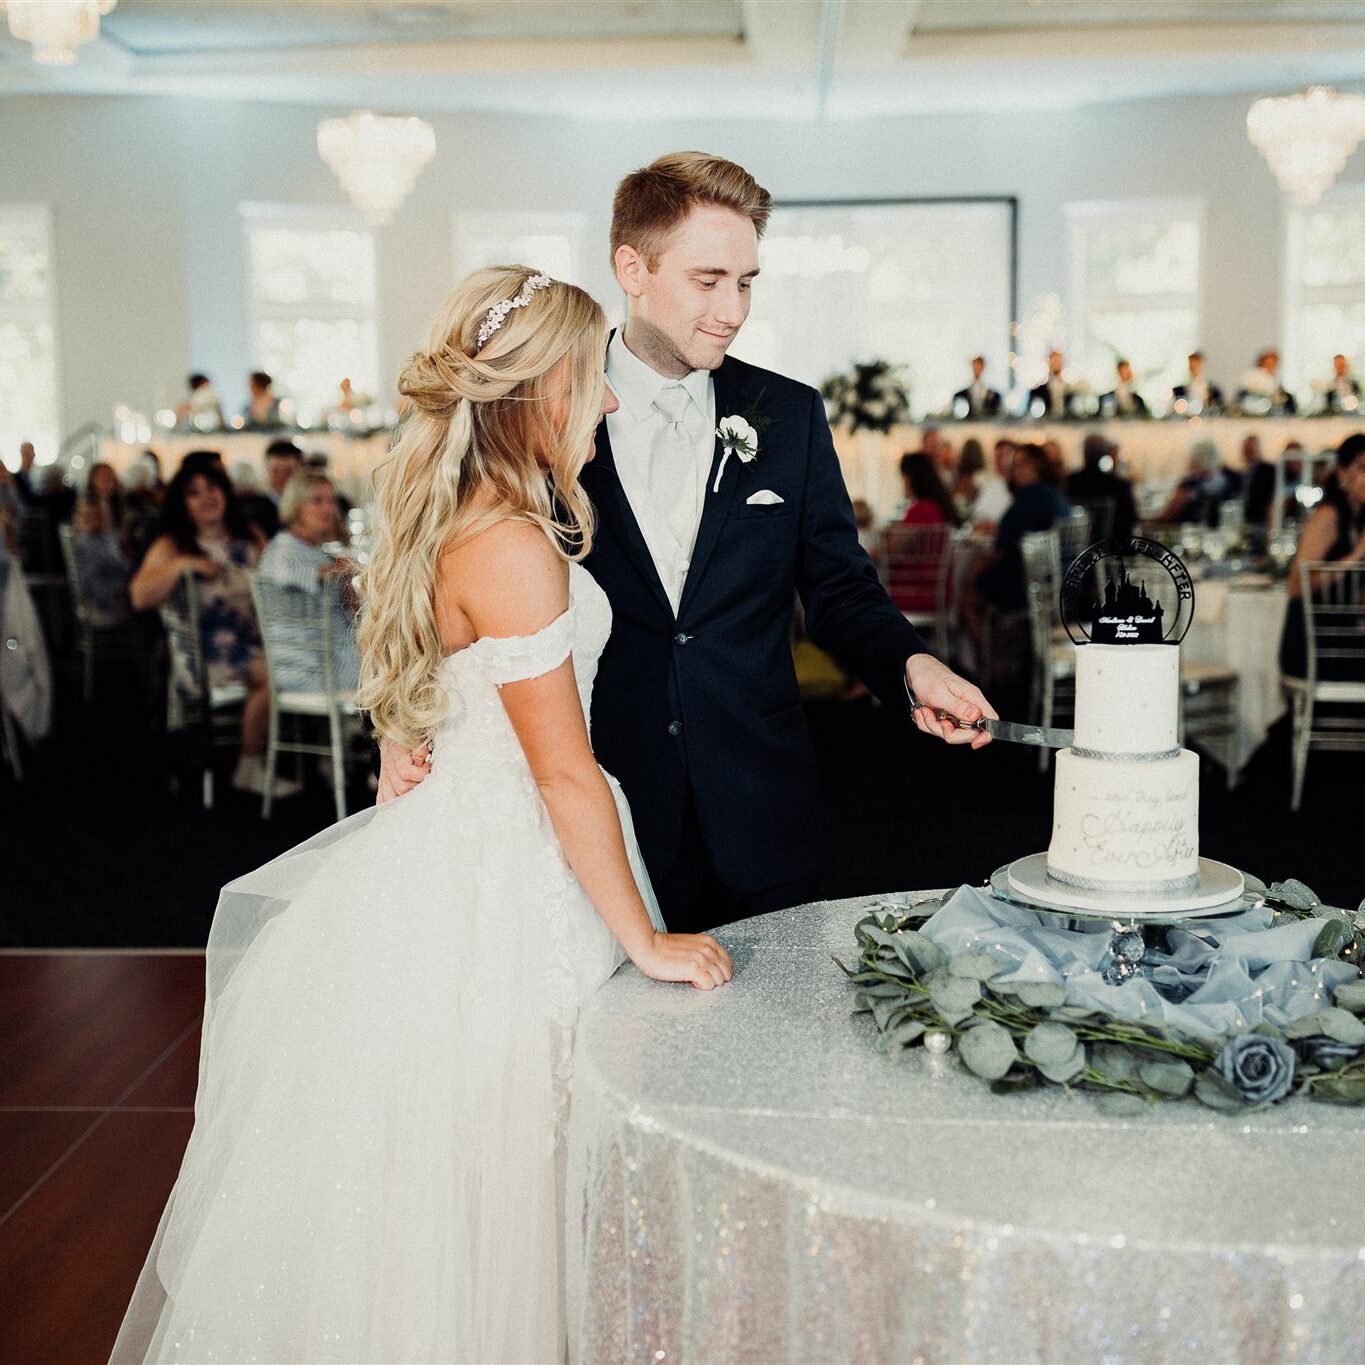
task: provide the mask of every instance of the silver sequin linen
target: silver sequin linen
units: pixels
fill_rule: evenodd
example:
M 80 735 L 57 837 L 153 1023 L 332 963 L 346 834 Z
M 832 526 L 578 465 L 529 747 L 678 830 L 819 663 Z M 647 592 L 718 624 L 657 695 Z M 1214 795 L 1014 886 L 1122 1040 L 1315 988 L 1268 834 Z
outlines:
M 1358 1172 L 1365 1118 L 1359 1111 L 1297 1100 L 1248 1117 L 1220 1117 L 1195 1104 L 1168 1104 L 1136 1119 L 1105 1120 L 1090 1100 L 1059 1093 L 997 1097 L 948 1058 L 881 1052 L 869 1019 L 850 1017 L 851 991 L 829 956 L 851 960 L 852 926 L 873 900 L 820 903 L 729 927 L 718 935 L 735 957 L 735 982 L 710 994 L 657 985 L 626 967 L 589 1002 L 579 1026 L 570 1130 L 567 1204 L 570 1346 L 575 1361 L 687 1362 L 1354 1361 L 1365 1359 L 1365 1220 Z

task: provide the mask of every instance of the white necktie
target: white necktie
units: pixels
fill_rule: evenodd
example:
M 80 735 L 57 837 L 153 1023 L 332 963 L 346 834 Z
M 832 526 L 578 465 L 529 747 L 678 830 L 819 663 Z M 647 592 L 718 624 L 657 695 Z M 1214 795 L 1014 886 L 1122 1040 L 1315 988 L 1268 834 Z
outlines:
M 666 419 L 664 426 L 654 434 L 650 450 L 649 479 L 650 494 L 663 522 L 675 540 L 684 560 L 690 554 L 696 531 L 697 465 L 694 443 L 686 431 L 683 420 L 690 400 L 689 394 L 681 385 L 674 383 L 664 387 L 655 398 L 654 405 Z

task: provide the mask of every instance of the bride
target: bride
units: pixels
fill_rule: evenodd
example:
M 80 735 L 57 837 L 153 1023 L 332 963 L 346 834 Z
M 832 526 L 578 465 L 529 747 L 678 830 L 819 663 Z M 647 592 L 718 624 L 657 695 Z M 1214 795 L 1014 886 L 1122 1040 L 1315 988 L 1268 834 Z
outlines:
M 437 313 L 427 350 L 412 356 L 399 383 L 412 408 L 380 480 L 378 541 L 363 589 L 361 700 L 382 737 L 410 747 L 431 740 L 430 776 L 413 793 L 353 816 L 223 889 L 208 943 L 206 1002 L 194 1131 L 112 1356 L 117 1361 L 563 1361 L 560 1169 L 572 1034 L 579 1005 L 628 957 L 648 976 L 709 989 L 731 979 L 730 957 L 710 936 L 666 933 L 641 863 L 624 797 L 593 759 L 586 724 L 594 672 L 612 622 L 606 597 L 578 562 L 591 546 L 591 510 L 577 482 L 601 414 L 616 406 L 602 378 L 607 329 L 600 306 L 581 290 L 516 266 L 473 273 Z

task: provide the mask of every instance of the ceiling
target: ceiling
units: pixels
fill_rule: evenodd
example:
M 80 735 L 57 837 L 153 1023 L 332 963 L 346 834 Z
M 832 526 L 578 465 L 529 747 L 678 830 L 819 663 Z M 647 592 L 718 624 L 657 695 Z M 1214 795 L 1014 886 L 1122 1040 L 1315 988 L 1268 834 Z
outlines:
M 1365 0 L 814 0 L 274 0 L 121 0 L 73 68 L 42 68 L 32 62 L 28 47 L 0 29 L 0 94 L 39 91 L 171 95 L 413 111 L 466 110 L 530 112 L 599 119 L 758 118 L 837 120 L 952 110 L 1043 108 L 1190 93 L 1287 91 L 1315 82 L 1349 84 L 1365 81 Z

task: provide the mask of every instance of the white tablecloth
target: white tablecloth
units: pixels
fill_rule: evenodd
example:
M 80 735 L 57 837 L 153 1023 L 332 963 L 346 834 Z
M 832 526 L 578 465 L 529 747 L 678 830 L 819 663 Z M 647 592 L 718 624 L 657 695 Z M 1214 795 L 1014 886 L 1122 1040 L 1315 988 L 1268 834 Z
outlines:
M 1166 1105 L 1135 1119 L 1103 1119 L 1090 1100 L 1063 1093 L 996 1097 L 948 1058 L 880 1052 L 870 1020 L 850 1015 L 852 993 L 829 955 L 852 959 L 852 928 L 869 902 L 843 901 L 805 907 L 733 925 L 719 934 L 736 959 L 734 983 L 709 994 L 655 984 L 626 967 L 590 1001 L 579 1024 L 570 1128 L 567 1209 L 571 1354 L 576 1361 L 1344 1361 L 1365 1359 L 1365 1216 L 1358 1171 L 1365 1121 L 1362 1112 L 1298 1100 L 1246 1117 L 1220 1117 L 1192 1102 Z
M 1184 657 L 1195 662 L 1229 664 L 1238 674 L 1238 768 L 1242 766 L 1265 738 L 1269 727 L 1286 709 L 1279 679 L 1278 651 L 1288 595 L 1283 582 L 1269 585 L 1250 577 L 1246 580 L 1202 581 L 1195 583 L 1196 616 L 1182 646 Z

